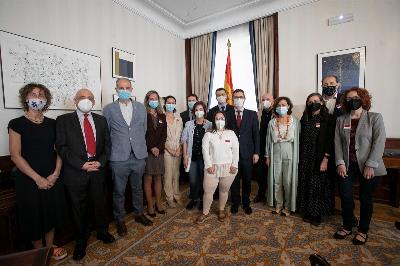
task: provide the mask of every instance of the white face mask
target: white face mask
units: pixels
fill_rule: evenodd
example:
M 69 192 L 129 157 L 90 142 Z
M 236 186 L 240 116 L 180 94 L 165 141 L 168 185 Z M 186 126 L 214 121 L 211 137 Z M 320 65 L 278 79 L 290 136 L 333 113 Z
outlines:
M 204 111 L 196 111 L 195 114 L 196 118 L 202 118 L 204 115 Z
M 93 106 L 92 100 L 91 102 L 89 99 L 83 99 L 79 101 L 77 106 L 79 110 L 83 112 L 83 113 L 87 113 L 90 112 Z
M 225 120 L 215 120 L 216 128 L 219 130 L 224 129 L 225 125 Z
M 219 97 L 218 95 L 217 100 L 219 104 L 223 104 L 226 103 L 226 99 L 227 97 L 223 95 L 220 96 Z
M 261 103 L 263 103 L 263 108 L 266 109 L 270 108 L 272 104 L 270 101 L 266 100 L 265 100 Z
M 239 98 L 235 98 L 237 99 L 234 99 L 234 106 L 237 108 L 242 108 L 244 103 L 244 99 Z

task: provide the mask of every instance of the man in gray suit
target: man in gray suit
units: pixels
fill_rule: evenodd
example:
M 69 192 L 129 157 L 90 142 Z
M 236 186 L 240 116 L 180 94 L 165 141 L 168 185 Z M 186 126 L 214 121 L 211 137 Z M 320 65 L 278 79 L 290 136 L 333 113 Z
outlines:
M 124 205 L 125 203 L 125 192 L 128 179 L 129 180 L 132 192 L 133 212 L 135 216 L 135 221 L 146 226 L 152 225 L 152 221 L 147 218 L 143 212 L 143 201 L 142 178 L 145 167 L 145 160 L 148 156 L 145 138 L 147 127 L 147 114 L 146 109 L 142 103 L 131 100 L 132 86 L 130 81 L 126 79 L 121 78 L 116 81 L 116 90 L 119 100 L 104 107 L 103 114 L 107 120 L 110 132 L 111 144 L 110 164 L 112 171 L 113 185 L 114 183 L 113 200 L 114 208 L 113 212 L 116 220 L 118 234 L 124 237 L 127 233 L 127 229 L 124 222 L 124 217 L 126 213 Z

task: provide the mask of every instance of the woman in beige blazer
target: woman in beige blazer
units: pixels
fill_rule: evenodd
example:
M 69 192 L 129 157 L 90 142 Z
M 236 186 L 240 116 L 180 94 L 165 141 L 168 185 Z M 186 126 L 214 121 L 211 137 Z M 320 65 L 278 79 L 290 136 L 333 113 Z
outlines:
M 359 182 L 360 214 L 360 220 L 358 226 L 358 232 L 354 237 L 352 242 L 356 245 L 365 244 L 368 238 L 368 232 L 373 210 L 373 193 L 379 182 L 381 176 L 386 175 L 386 170 L 382 158 L 384 150 L 386 137 L 382 115 L 378 113 L 370 112 L 371 104 L 371 96 L 366 89 L 358 88 L 351 88 L 344 93 L 341 99 L 342 105 L 346 111 L 345 114 L 337 118 L 335 134 L 335 151 L 337 171 L 339 175 L 339 189 L 341 200 L 343 226 L 333 235 L 337 239 L 343 239 L 352 234 L 352 227 L 357 225 L 357 219 L 353 213 L 354 206 L 353 193 L 353 184 Z

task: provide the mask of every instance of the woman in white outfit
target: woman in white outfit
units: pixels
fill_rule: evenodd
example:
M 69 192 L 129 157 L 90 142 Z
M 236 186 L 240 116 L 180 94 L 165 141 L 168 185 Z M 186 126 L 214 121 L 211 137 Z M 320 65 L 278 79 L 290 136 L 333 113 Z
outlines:
M 164 189 L 166 196 L 167 202 L 169 207 L 174 208 L 176 207 L 175 200 L 178 205 L 182 205 L 180 192 L 179 191 L 179 168 L 181 160 L 182 150 L 181 146 L 180 141 L 181 134 L 183 129 L 182 120 L 179 115 L 175 115 L 176 109 L 176 101 L 175 97 L 170 95 L 165 98 L 165 103 L 164 108 L 166 112 L 167 128 L 167 137 L 165 145 L 164 166 L 165 164 L 164 183 Z
M 239 143 L 234 131 L 228 130 L 225 126 L 225 112 L 217 111 L 212 121 L 214 121 L 212 130 L 204 135 L 202 142 L 202 146 L 205 170 L 203 185 L 204 190 L 203 201 L 203 211 L 197 218 L 195 222 L 198 223 L 203 223 L 209 216 L 210 209 L 213 199 L 213 195 L 218 185 L 219 185 L 219 205 L 218 220 L 222 221 L 226 218 L 225 207 L 228 197 L 228 192 L 237 172 L 239 157 Z

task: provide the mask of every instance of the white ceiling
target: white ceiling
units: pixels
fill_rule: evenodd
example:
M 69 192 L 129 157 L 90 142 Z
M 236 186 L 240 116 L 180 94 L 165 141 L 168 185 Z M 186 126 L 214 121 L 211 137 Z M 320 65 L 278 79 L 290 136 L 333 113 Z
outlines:
M 282 11 L 318 1 L 320 0 L 111 0 L 114 2 L 126 8 L 132 12 L 145 18 L 164 29 L 181 38 L 188 38 L 234 26 L 262 17 L 270 15 L 276 12 Z

